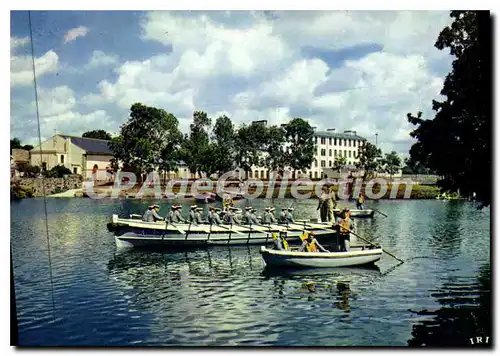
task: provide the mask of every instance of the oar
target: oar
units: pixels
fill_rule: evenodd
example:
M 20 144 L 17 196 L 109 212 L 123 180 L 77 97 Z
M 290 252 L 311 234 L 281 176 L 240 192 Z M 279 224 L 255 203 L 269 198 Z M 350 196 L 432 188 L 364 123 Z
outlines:
M 368 240 L 365 239 L 352 231 L 348 229 L 346 230 L 351 233 L 355 236 L 372 245 L 372 246 L 379 247 Z M 385 249 L 381 248 L 383 252 L 384 252 L 402 263 L 404 263 L 405 262 L 387 251 Z
M 387 215 L 383 213 L 376 209 L 371 209 L 374 210 L 376 212 L 377 212 L 382 215 L 386 217 L 389 217 Z

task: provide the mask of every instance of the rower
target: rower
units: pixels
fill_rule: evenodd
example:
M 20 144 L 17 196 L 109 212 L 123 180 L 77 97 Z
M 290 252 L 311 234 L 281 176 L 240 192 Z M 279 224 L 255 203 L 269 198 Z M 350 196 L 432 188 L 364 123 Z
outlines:
M 276 223 L 276 219 L 275 218 L 271 212 L 272 207 L 266 207 L 262 219 L 262 224 L 267 224 Z
M 227 211 L 225 217 L 225 222 L 228 224 L 241 224 L 241 223 L 240 219 L 236 216 L 235 211 L 239 210 L 235 207 L 230 207 Z
M 340 217 L 337 220 L 338 231 L 340 242 L 339 240 L 341 250 L 346 251 L 350 251 L 350 234 L 349 230 L 353 231 L 355 228 L 354 222 L 350 218 L 350 211 L 346 206 L 342 212 Z
M 206 223 L 206 221 L 202 219 L 202 215 L 201 214 L 204 209 L 201 207 L 197 207 L 195 210 L 195 224 L 202 224 Z
M 160 206 L 156 204 L 154 204 L 149 206 L 147 211 L 143 214 L 142 221 L 149 222 L 154 222 L 164 220 L 164 218 L 158 215 L 159 209 L 160 211 Z
M 252 208 L 250 213 L 254 222 L 255 221 L 256 225 L 257 224 L 259 223 L 259 219 L 256 214 L 257 210 L 258 209 Z
M 247 224 L 257 224 L 257 222 L 253 214 L 252 213 L 253 208 L 251 207 L 246 207 L 245 209 L 244 218 L 244 222 Z
M 197 205 L 191 205 L 190 207 L 189 218 L 189 222 L 192 223 L 196 221 L 196 213 Z
M 291 207 L 287 209 L 289 211 L 286 214 L 286 219 L 288 223 L 293 223 L 294 221 L 294 219 L 292 213 L 294 209 L 294 208 Z
M 269 214 L 271 219 L 271 223 L 277 223 L 277 220 L 274 214 L 275 209 L 274 207 L 270 207 Z
M 174 221 L 172 222 L 182 223 L 186 223 L 186 219 L 183 218 L 180 211 L 182 208 L 182 206 L 180 205 L 174 205 L 173 207 L 175 208 L 174 213 Z
M 172 205 L 171 208 L 170 212 L 168 213 L 167 220 L 170 223 L 175 223 L 176 221 L 175 212 L 176 208 L 175 210 L 176 205 Z
M 222 222 L 215 210 L 215 207 L 211 206 L 209 209 L 208 217 L 207 219 L 210 225 L 211 224 L 215 224 L 217 225 L 222 224 Z
M 299 249 L 299 252 L 304 252 L 304 248 L 307 252 L 320 252 L 318 251 L 325 252 L 331 252 L 327 250 L 317 241 L 313 232 L 310 232 L 304 240 L 302 244 Z
M 287 222 L 287 208 L 282 208 L 281 214 L 280 215 L 278 219 L 278 223 L 281 224 L 286 224 Z
M 287 236 L 286 231 L 280 231 L 279 235 L 276 233 L 272 233 L 272 237 L 274 245 L 274 249 L 277 250 L 289 250 L 289 246 L 287 241 L 286 238 Z

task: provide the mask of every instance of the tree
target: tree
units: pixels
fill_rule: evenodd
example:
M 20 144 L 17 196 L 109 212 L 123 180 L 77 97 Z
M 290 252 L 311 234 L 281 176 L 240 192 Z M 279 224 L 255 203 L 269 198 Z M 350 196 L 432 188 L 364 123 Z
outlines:
M 111 140 L 111 135 L 105 131 L 103 130 L 91 130 L 93 131 L 88 131 L 84 133 L 83 133 L 82 137 L 89 138 L 100 139 L 107 140 Z
M 194 174 L 199 173 L 201 178 L 202 169 L 201 168 L 207 159 L 212 159 L 208 156 L 209 152 L 209 143 L 210 145 L 209 131 L 211 124 L 211 120 L 204 111 L 195 111 L 193 114 L 193 122 L 190 126 L 190 134 L 185 136 L 181 150 L 181 156 L 189 168 L 191 173 Z
M 393 151 L 389 153 L 386 153 L 385 157 L 382 162 L 385 171 L 390 174 L 390 177 L 392 181 L 392 176 L 398 172 L 401 167 L 401 160 L 400 158 L 395 151 Z
M 52 168 L 52 169 L 45 171 L 42 173 L 45 177 L 50 178 L 62 178 L 66 175 L 72 174 L 72 172 L 66 167 L 62 165 L 57 165 Z
M 481 207 L 491 205 L 491 169 L 492 165 L 491 150 L 491 56 L 491 44 L 489 39 L 491 22 L 489 12 L 461 11 L 451 11 L 450 16 L 454 19 L 452 24 L 441 31 L 434 46 L 441 50 L 448 47 L 451 55 L 455 56 L 451 71 L 446 77 L 441 93 L 446 98 L 443 102 L 433 101 L 433 108 L 435 115 L 433 119 L 423 119 L 421 111 L 415 116 L 410 113 L 406 114 L 408 121 L 417 127 L 410 135 L 418 141 L 410 148 L 410 154 L 413 159 L 436 171 L 438 175 L 445 177 L 437 183 L 443 191 L 458 192 L 470 197 L 475 191 L 477 200 L 481 203 Z
M 12 155 L 12 149 L 17 149 L 22 148 L 21 143 L 21 142 L 18 138 L 14 138 L 10 140 L 10 152 Z
M 265 153 L 262 164 L 267 168 L 269 172 L 274 171 L 278 171 L 279 174 L 282 174 L 284 169 L 287 164 L 287 158 L 284 151 L 283 146 L 285 142 L 285 131 L 282 127 L 278 126 L 271 126 L 266 128 L 264 139 L 264 144 L 263 149 Z
M 34 148 L 34 146 L 28 144 L 21 147 L 23 148 L 21 149 L 28 150 L 28 151 Z
M 382 156 L 381 150 L 371 143 L 366 141 L 359 149 L 358 154 L 359 160 L 356 164 L 356 168 L 364 170 L 364 180 L 370 179 L 379 168 L 381 163 L 380 159 Z
M 261 162 L 261 156 L 263 152 L 263 146 L 265 141 L 266 127 L 260 124 L 253 123 L 250 125 L 243 125 L 237 130 L 236 137 L 236 164 L 245 171 L 246 178 L 248 178 L 248 173 L 253 165 L 259 166 Z
M 31 164 L 27 163 L 18 163 L 17 166 L 18 171 L 24 173 L 24 176 L 29 178 L 33 178 L 37 177 L 41 170 L 39 166 L 32 166 Z
M 217 118 L 217 119 L 212 132 L 213 147 L 209 148 L 214 159 L 214 169 L 220 175 L 233 169 L 235 160 L 236 150 L 236 140 L 234 126 L 230 118 L 224 115 Z
M 315 146 L 314 148 L 313 138 L 314 130 L 309 123 L 301 118 L 294 118 L 284 126 L 285 132 L 286 142 L 289 151 L 286 157 L 287 164 L 294 170 L 303 170 L 307 168 L 310 168 L 313 161 Z
M 342 169 L 346 166 L 347 162 L 347 161 L 346 157 L 340 155 L 335 158 L 332 168 L 335 170 L 338 170 L 340 174 L 341 169 Z
M 122 162 L 123 166 L 138 175 L 138 181 L 142 182 L 142 175 L 158 168 L 162 160 L 162 156 L 167 149 L 172 155 L 177 149 L 182 139 L 182 135 L 178 128 L 178 120 L 173 114 L 168 113 L 164 110 L 153 107 L 149 107 L 139 103 L 135 103 L 131 107 L 130 115 L 128 120 L 121 128 L 119 137 L 112 138 L 109 144 L 114 156 L 112 163 L 112 167 L 116 170 L 118 161 Z

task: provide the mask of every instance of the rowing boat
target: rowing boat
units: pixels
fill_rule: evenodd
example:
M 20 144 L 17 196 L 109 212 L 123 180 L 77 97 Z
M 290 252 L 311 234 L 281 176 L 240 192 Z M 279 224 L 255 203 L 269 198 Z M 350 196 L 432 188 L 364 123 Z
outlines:
M 260 252 L 267 266 L 298 267 L 303 268 L 316 267 L 326 268 L 369 265 L 374 263 L 380 259 L 382 254 L 382 248 L 378 246 L 377 247 L 361 245 L 352 245 L 350 252 L 299 252 L 295 249 L 289 251 L 269 249 L 264 246 L 261 246 Z
M 108 231 L 113 232 L 117 247 L 179 246 L 235 245 L 268 244 L 272 243 L 273 233 L 287 231 L 287 240 L 291 242 L 300 240 L 300 237 L 305 230 L 314 232 L 319 241 L 329 241 L 334 242 L 336 238 L 336 231 L 331 224 L 303 222 L 284 225 L 273 224 L 265 225 L 256 224 L 252 225 L 235 224 L 231 225 L 227 224 L 216 225 L 187 223 L 170 223 L 165 221 L 151 222 L 145 222 L 141 220 L 132 218 L 128 219 L 120 218 L 114 213 L 111 222 L 107 224 Z

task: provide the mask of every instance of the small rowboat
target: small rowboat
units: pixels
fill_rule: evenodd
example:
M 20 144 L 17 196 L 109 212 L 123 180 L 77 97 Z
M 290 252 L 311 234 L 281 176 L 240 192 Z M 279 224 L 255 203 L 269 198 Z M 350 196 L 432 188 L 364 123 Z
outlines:
M 267 266 L 301 267 L 300 268 L 312 267 L 317 268 L 319 267 L 324 268 L 371 265 L 380 259 L 383 251 L 381 247 L 377 247 L 361 245 L 353 245 L 350 252 L 299 252 L 293 249 L 288 251 L 269 249 L 261 245 L 260 252 Z
M 358 209 L 350 209 L 351 217 L 363 218 L 364 217 L 373 217 L 375 212 L 375 210 L 369 209 L 360 210 Z M 334 214 L 335 216 L 339 216 L 341 214 L 342 210 L 338 209 L 334 209 Z

